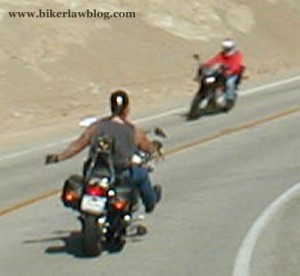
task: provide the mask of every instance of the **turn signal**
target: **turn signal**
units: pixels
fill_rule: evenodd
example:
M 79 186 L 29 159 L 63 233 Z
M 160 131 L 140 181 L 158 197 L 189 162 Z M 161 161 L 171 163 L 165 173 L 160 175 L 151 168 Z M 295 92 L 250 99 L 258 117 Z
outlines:
M 127 204 L 127 201 L 125 200 L 117 200 L 112 203 L 112 204 L 115 209 L 119 211 L 121 211 L 125 209 Z
M 66 202 L 70 202 L 77 201 L 79 199 L 78 194 L 74 191 L 70 191 L 66 192 L 65 196 L 65 200 Z

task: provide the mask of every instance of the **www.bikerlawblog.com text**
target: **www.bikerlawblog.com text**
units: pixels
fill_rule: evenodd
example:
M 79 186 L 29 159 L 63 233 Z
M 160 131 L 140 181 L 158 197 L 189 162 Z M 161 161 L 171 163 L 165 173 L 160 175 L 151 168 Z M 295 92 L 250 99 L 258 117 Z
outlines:
M 62 11 L 56 11 L 52 9 L 40 9 L 36 11 L 8 11 L 9 18 L 97 18 L 107 20 L 117 18 L 136 18 L 136 13 L 131 11 L 112 12 L 104 11 L 99 11 L 96 9 L 87 9 L 83 11 L 73 11 L 69 9 Z

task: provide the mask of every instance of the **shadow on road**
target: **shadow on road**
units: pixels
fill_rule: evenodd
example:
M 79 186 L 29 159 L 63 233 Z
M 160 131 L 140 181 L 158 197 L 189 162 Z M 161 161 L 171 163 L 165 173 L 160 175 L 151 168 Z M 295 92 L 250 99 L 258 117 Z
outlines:
M 81 249 L 81 235 L 80 231 L 57 231 L 53 234 L 57 234 L 59 236 L 41 239 L 29 240 L 22 242 L 25 244 L 41 243 L 58 242 L 60 245 L 52 245 L 45 249 L 45 254 L 68 254 L 73 256 L 77 258 L 91 258 L 84 255 Z M 105 245 L 105 252 L 112 254 L 120 253 L 124 247 L 111 243 L 110 243 Z M 142 241 L 141 237 L 136 236 L 132 236 L 127 238 L 129 238 L 131 242 L 138 242 Z M 62 235 L 66 233 L 68 235 Z M 63 242 L 63 244 L 60 243 Z
M 206 117 L 213 116 L 217 115 L 226 114 L 227 112 L 215 110 L 208 110 L 206 111 L 202 111 L 200 115 L 200 112 L 192 118 L 189 116 L 189 112 L 187 112 L 183 114 L 182 113 L 182 118 L 183 117 L 188 121 L 192 121 L 200 119 L 202 117 Z
M 82 252 L 81 249 L 81 233 L 78 231 L 58 231 L 54 233 L 56 234 L 60 234 L 60 236 L 53 237 L 49 238 L 33 240 L 29 240 L 24 242 L 25 244 L 38 243 L 45 243 L 62 241 L 63 243 L 64 244 L 56 245 L 52 245 L 47 248 L 46 247 L 45 253 L 50 254 L 68 254 L 78 258 L 86 258 Z M 61 235 L 63 234 L 68 234 L 66 235 Z

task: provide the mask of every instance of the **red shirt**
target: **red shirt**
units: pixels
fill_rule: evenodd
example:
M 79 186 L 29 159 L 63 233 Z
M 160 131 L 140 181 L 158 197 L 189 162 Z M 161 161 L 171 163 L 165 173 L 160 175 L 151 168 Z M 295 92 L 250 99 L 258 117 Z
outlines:
M 237 50 L 233 54 L 229 55 L 222 52 L 213 57 L 203 64 L 205 66 L 212 66 L 219 63 L 224 65 L 226 69 L 225 70 L 225 75 L 229 76 L 230 75 L 236 75 L 240 74 L 243 66 L 243 56 L 241 52 Z

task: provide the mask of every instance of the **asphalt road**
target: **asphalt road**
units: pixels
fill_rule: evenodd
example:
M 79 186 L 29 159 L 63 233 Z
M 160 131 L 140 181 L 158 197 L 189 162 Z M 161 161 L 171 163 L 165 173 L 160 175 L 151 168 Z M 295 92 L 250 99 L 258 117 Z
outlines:
M 286 197 L 288 191 L 300 182 L 300 142 L 299 135 L 300 101 L 299 95 L 300 81 L 295 81 L 288 84 L 276 86 L 239 97 L 237 107 L 231 113 L 207 116 L 192 122 L 185 121 L 182 109 L 140 123 L 146 130 L 158 125 L 165 129 L 170 136 L 166 143 L 167 157 L 157 167 L 153 175 L 154 182 L 159 182 L 164 188 L 163 200 L 152 215 L 146 218 L 149 234 L 142 238 L 129 239 L 123 251 L 117 254 L 105 253 L 98 258 L 83 258 L 79 246 L 79 224 L 74 213 L 62 207 L 57 192 L 66 176 L 79 171 L 84 154 L 54 166 L 43 166 L 43 158 L 46 153 L 63 149 L 64 143 L 37 145 L 41 149 L 19 152 L 17 158 L 11 153 L 2 153 L 0 160 L 1 193 L 0 198 L 0 261 L 0 275 L 87 275 L 162 276 L 166 275 L 243 276 L 298 276 L 300 269 L 299 259 L 300 255 L 299 204 L 300 194 L 296 188 Z

